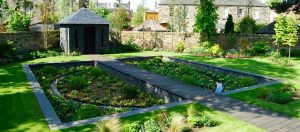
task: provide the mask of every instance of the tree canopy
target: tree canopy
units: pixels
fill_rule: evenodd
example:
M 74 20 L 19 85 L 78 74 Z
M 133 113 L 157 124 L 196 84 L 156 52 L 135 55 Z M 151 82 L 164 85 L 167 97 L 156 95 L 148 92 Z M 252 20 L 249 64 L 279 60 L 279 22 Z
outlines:
M 212 36 L 215 34 L 217 20 L 218 18 L 217 9 L 214 3 L 214 0 L 200 0 L 200 2 L 197 7 L 197 12 L 195 25 L 194 26 L 195 30 L 199 32 L 203 41 L 210 41 Z
M 145 13 L 147 10 L 147 8 L 142 5 L 139 5 L 136 11 L 133 15 L 132 20 L 132 24 L 135 25 L 139 25 L 143 23 L 144 21 L 144 17 Z
M 111 21 L 111 23 L 112 27 L 116 28 L 119 31 L 121 31 L 129 26 L 128 23 L 129 19 L 128 21 L 128 14 L 124 6 L 122 6 L 117 9 L 119 10 L 108 15 L 107 19 Z
M 290 11 L 294 11 L 294 12 L 299 14 L 300 12 L 300 0 L 268 0 L 267 2 L 269 6 L 273 9 L 278 13 L 282 13 Z
M 227 18 L 227 20 L 225 26 L 225 33 L 234 33 L 234 25 L 233 18 L 231 14 L 229 14 Z

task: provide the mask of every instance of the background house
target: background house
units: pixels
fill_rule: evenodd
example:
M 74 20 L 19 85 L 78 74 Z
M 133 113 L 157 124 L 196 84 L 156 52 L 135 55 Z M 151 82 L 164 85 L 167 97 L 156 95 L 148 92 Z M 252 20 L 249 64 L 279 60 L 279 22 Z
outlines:
M 225 28 L 225 24 L 227 19 L 227 17 L 230 13 L 232 15 L 235 22 L 247 15 L 251 16 L 252 17 L 260 24 L 268 24 L 275 20 L 274 19 L 276 15 L 267 5 L 257 0 L 215 0 L 215 3 L 217 7 L 217 12 L 219 16 L 217 27 L 218 30 L 221 30 Z M 197 9 L 196 8 L 198 4 L 199 0 L 175 0 L 174 4 L 174 8 L 170 6 L 170 0 L 163 0 L 158 3 L 159 20 L 161 24 L 162 23 L 170 22 L 170 20 L 174 15 L 175 14 L 170 11 L 173 10 L 180 5 L 184 6 L 184 9 L 186 14 L 185 18 L 186 24 L 186 31 L 188 32 L 192 32 L 193 30 L 193 26 L 195 23 L 195 17 L 197 13 Z

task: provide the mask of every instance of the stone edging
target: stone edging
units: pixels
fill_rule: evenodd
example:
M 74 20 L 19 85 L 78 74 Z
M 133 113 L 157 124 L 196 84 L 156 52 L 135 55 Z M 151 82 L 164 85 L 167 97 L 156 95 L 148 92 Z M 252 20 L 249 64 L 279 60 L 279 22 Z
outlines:
M 35 66 L 40 64 L 29 65 L 25 64 L 22 64 L 23 69 L 26 75 L 33 90 L 33 92 L 36 98 L 44 116 L 48 124 L 48 126 L 51 130 L 55 130 L 64 129 L 72 127 L 79 126 L 96 123 L 97 122 L 105 120 L 112 118 L 119 118 L 126 117 L 138 114 L 147 113 L 147 112 L 159 110 L 187 104 L 194 102 L 190 100 L 186 100 L 179 102 L 172 103 L 161 105 L 150 107 L 143 109 L 125 112 L 117 114 L 110 115 L 106 115 L 99 117 L 92 118 L 84 120 L 82 120 L 66 123 L 62 123 L 48 99 L 38 82 L 35 76 L 31 70 L 30 66 Z M 47 63 L 50 64 L 56 64 L 61 65 L 64 63 Z M 80 61 L 76 62 L 73 63 L 79 63 Z M 48 65 L 46 64 L 41 64 L 44 65 Z

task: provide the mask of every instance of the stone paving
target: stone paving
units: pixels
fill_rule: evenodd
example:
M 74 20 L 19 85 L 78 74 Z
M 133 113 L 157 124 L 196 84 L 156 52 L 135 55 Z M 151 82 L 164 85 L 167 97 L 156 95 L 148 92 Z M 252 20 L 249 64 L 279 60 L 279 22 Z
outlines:
M 227 96 L 215 94 L 204 89 L 201 89 L 197 87 L 181 83 L 178 81 L 156 74 L 143 70 L 116 60 L 107 58 L 97 55 L 89 55 L 90 58 L 96 61 L 100 61 L 104 64 L 122 72 L 129 74 L 137 78 L 141 78 L 149 83 L 157 85 L 161 88 L 170 92 L 176 93 L 176 94 L 188 99 L 195 100 L 202 104 L 214 109 L 231 115 L 232 116 L 261 128 L 265 129 L 268 131 L 280 131 L 284 132 L 289 131 L 300 132 L 300 120 L 282 115 L 272 111 L 266 110 L 254 105 L 248 104 L 244 102 L 227 97 Z

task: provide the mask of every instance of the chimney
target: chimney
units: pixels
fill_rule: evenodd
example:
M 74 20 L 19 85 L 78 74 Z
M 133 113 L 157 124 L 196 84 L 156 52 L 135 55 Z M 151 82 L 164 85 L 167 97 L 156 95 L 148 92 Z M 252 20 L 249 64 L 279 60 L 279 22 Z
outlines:
M 89 0 L 79 0 L 79 9 L 83 8 L 87 8 L 89 3 Z

